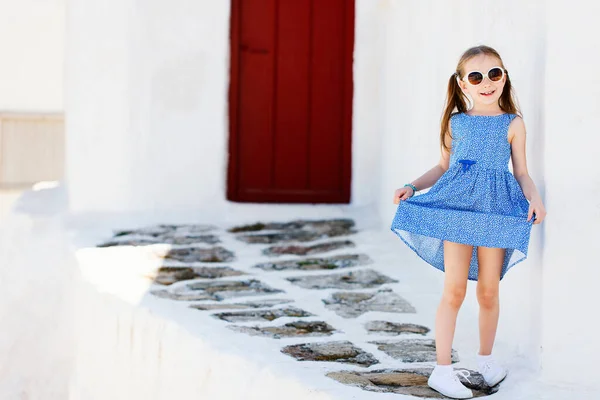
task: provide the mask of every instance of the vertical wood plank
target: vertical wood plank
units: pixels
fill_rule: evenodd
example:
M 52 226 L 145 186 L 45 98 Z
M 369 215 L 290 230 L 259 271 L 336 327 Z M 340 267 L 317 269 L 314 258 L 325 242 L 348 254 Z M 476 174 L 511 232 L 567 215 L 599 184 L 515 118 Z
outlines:
M 226 198 L 229 200 L 238 200 L 240 187 L 239 178 L 239 171 L 240 167 L 239 162 L 240 155 L 239 144 L 239 93 L 240 89 L 239 78 L 239 70 L 240 24 L 241 0 L 231 0 L 230 35 L 230 78 L 228 95 L 229 129 L 227 184 L 227 189 Z
M 315 1 L 313 32 L 313 57 L 311 64 L 313 79 L 310 143 L 309 153 L 310 163 L 310 189 L 327 189 L 341 191 L 343 183 L 341 167 L 342 159 L 343 123 L 344 69 L 344 42 L 345 38 L 344 25 L 344 0 L 329 0 L 325 2 Z
M 274 159 L 275 187 L 279 189 L 307 189 L 307 137 L 309 133 L 309 96 L 310 76 L 309 72 L 311 25 L 310 17 L 311 13 L 310 0 L 296 0 L 292 1 L 279 1 L 278 28 L 276 34 L 278 38 L 277 58 L 276 107 Z
M 343 69 L 344 77 L 343 108 L 342 147 L 342 160 L 341 165 L 343 184 L 342 183 L 341 202 L 348 203 L 351 201 L 352 160 L 352 137 L 353 101 L 354 97 L 353 80 L 354 47 L 355 39 L 355 0 L 347 0 L 344 4 L 344 42 Z
M 239 109 L 238 113 L 239 127 L 239 183 L 242 187 L 252 189 L 269 189 L 272 185 L 271 172 L 273 168 L 273 143 L 274 81 L 276 74 L 276 60 L 275 56 L 276 0 L 246 0 L 241 2 L 240 46 L 239 50 L 240 66 L 240 73 Z

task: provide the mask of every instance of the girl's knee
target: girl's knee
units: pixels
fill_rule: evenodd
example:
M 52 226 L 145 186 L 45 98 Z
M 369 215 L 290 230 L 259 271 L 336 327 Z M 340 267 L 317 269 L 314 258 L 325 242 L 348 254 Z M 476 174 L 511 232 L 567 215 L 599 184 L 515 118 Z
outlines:
M 462 304 L 466 294 L 466 289 L 467 289 L 466 285 L 447 285 L 444 290 L 443 300 L 453 308 L 459 308 Z
M 492 308 L 496 306 L 499 302 L 499 291 L 495 288 L 479 288 L 478 286 L 477 293 L 477 297 L 479 305 L 483 308 Z

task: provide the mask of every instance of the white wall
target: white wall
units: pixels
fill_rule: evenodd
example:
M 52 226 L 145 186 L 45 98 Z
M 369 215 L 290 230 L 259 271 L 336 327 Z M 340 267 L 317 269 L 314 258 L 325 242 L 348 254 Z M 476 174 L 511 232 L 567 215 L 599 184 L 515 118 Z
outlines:
M 549 211 L 545 232 L 544 249 L 543 363 L 544 378 L 551 381 L 578 382 L 583 386 L 600 386 L 595 372 L 600 350 L 598 335 L 600 321 L 597 301 L 600 278 L 600 259 L 598 255 L 598 246 L 600 219 L 600 168 L 598 161 L 600 114 L 600 77 L 592 73 L 574 73 L 578 68 L 590 72 L 600 68 L 600 58 L 595 50 L 600 32 L 597 21 L 600 10 L 599 4 L 592 2 L 577 3 L 549 2 L 547 13 L 547 51 L 544 93 L 546 112 L 545 129 L 546 133 L 544 166 L 546 178 L 547 207 Z
M 356 0 L 355 7 L 355 36 L 353 121 L 352 146 L 352 177 L 351 200 L 352 206 L 377 208 L 380 181 L 372 178 L 379 175 L 381 167 L 380 158 L 382 143 L 381 137 L 382 97 L 382 91 L 386 83 L 383 78 L 383 73 L 385 54 L 385 18 L 387 5 L 387 1 Z
M 59 112 L 63 110 L 63 78 L 65 22 L 65 0 L 0 0 L 0 111 Z
M 0 294 L 0 319 L 2 323 L 2 334 L 0 338 L 0 358 L 2 362 L 0 369 L 0 399 L 61 400 L 69 398 L 69 385 L 73 370 L 75 340 L 73 314 L 75 278 L 78 272 L 75 260 L 68 245 L 66 232 L 60 218 L 50 215 L 36 216 L 11 213 L 0 221 L 0 280 L 2 287 Z M 52 202 L 45 198 L 42 205 L 47 214 Z
M 228 64 L 229 2 L 178 0 L 168 3 L 156 0 L 142 2 L 115 0 L 96 2 L 73 0 L 70 4 L 68 20 L 67 97 L 67 181 L 72 211 L 99 211 L 103 212 L 166 209 L 202 209 L 224 200 L 225 179 Z

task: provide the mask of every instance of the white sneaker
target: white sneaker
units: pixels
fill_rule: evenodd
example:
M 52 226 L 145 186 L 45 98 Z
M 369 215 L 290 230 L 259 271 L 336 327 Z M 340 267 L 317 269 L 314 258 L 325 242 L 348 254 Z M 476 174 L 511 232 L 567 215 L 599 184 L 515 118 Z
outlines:
M 470 375 L 469 371 L 461 370 L 455 371 L 452 369 L 443 369 L 436 366 L 432 372 L 428 380 L 428 386 L 447 397 L 458 399 L 466 399 L 474 397 L 472 391 L 463 385 L 459 380 L 458 375 L 463 376 L 467 381 Z
M 478 370 L 481 374 L 485 380 L 486 384 L 492 387 L 504 380 L 508 373 L 508 371 L 497 363 L 494 359 L 491 357 L 484 361 L 480 359 L 478 361 Z

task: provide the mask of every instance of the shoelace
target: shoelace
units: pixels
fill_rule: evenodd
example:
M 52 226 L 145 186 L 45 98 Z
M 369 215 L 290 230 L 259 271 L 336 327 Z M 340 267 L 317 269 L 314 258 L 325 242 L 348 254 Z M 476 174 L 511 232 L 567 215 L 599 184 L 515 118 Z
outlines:
M 462 376 L 469 384 L 473 384 L 472 383 L 469 379 L 470 375 L 470 372 L 467 370 L 455 370 L 454 373 L 455 373 L 454 376 L 456 380 L 460 383 L 460 378 L 459 380 L 458 375 Z

